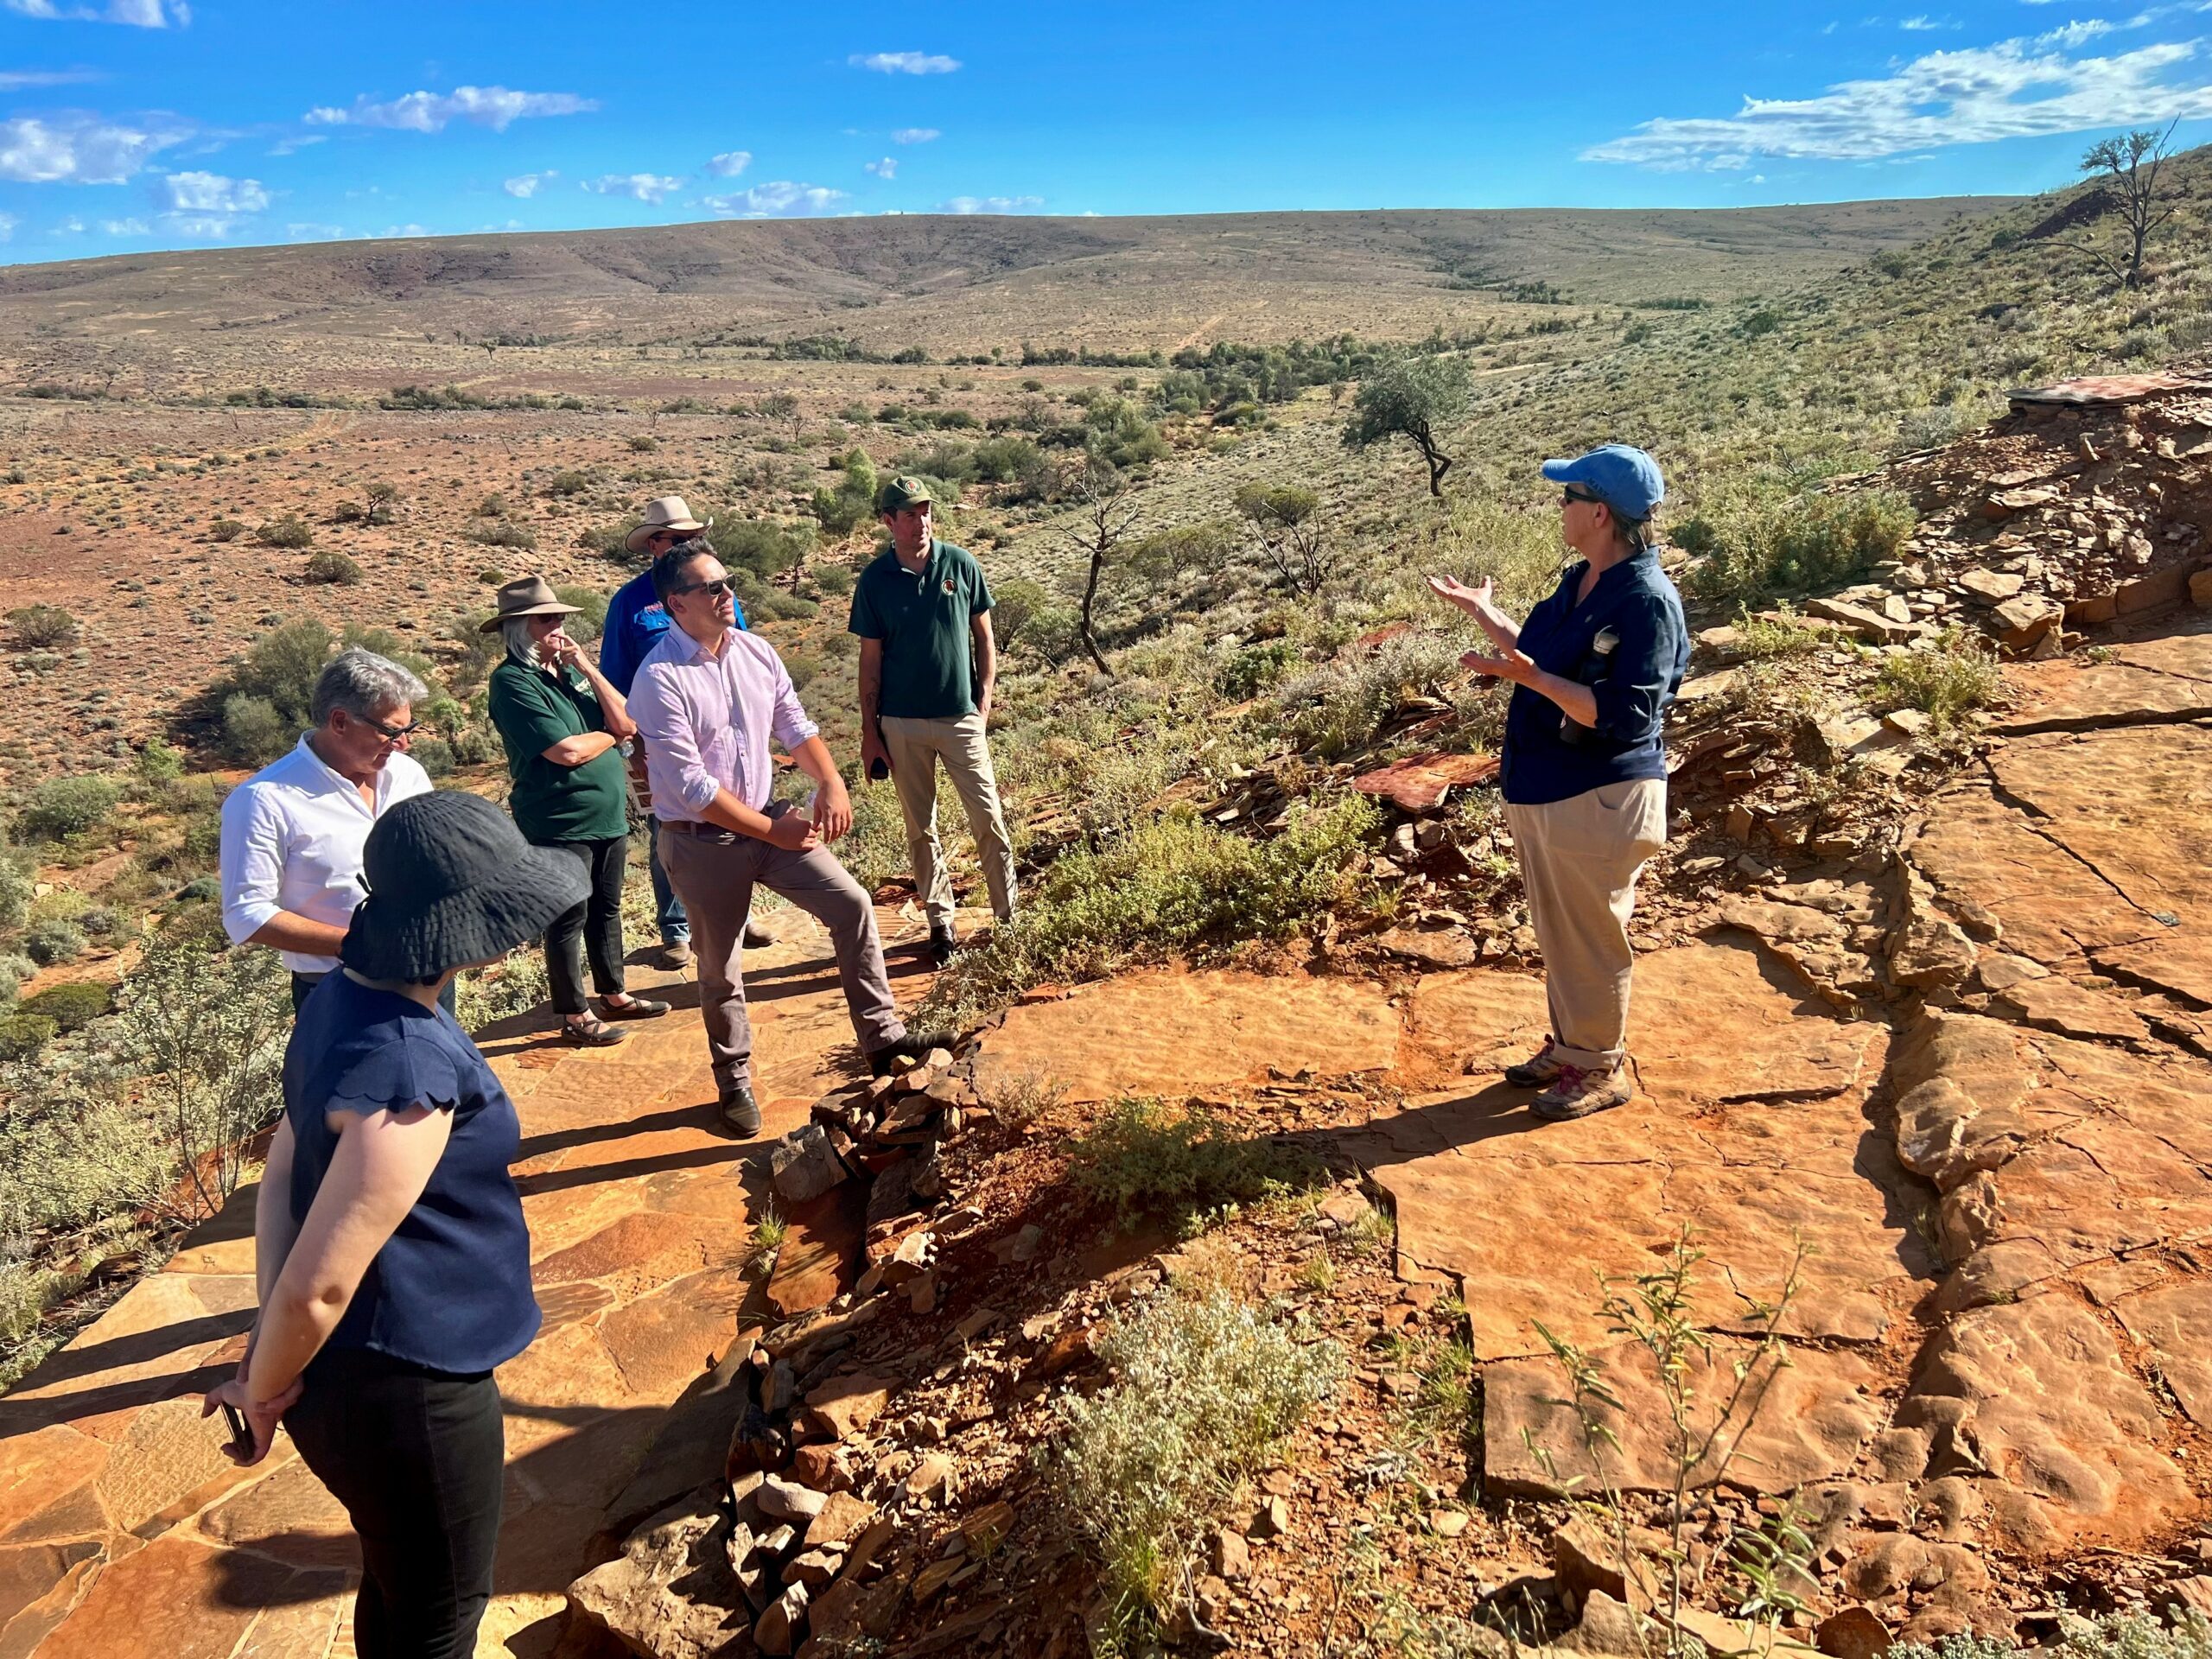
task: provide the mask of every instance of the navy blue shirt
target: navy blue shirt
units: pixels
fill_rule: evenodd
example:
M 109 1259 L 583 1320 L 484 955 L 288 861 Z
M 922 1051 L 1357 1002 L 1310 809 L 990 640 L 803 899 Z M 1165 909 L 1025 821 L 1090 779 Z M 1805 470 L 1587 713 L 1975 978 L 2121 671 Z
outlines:
M 673 624 L 654 590 L 650 568 L 624 585 L 611 599 L 604 620 L 598 660 L 601 672 L 626 698 L 638 669 Z M 746 629 L 747 620 L 741 603 L 732 595 L 737 628 Z
M 1611 783 L 1666 778 L 1663 716 L 1682 680 L 1689 657 L 1689 642 L 1678 594 L 1649 549 L 1602 572 L 1586 601 L 1577 605 L 1576 594 L 1590 566 L 1580 560 L 1565 572 L 1556 590 L 1534 609 L 1519 631 L 1519 648 L 1544 671 L 1591 687 L 1597 704 L 1597 725 L 1586 728 L 1568 719 L 1558 705 L 1528 686 L 1515 687 L 1508 710 L 1499 779 L 1505 800 L 1518 804 L 1542 804 L 1570 798 Z
M 488 1371 L 524 1350 L 538 1328 L 541 1316 L 531 1289 L 528 1231 L 509 1166 L 519 1151 L 520 1128 L 514 1106 L 483 1057 L 450 1015 L 396 994 L 360 985 L 340 969 L 321 981 L 301 1008 L 285 1058 L 284 1105 L 296 1145 L 289 1192 L 295 1222 L 303 1222 L 340 1142 L 326 1116 L 425 1103 L 454 1115 L 449 1141 L 420 1198 L 374 1259 L 327 1345 L 370 1350 L 440 1371 L 466 1375 Z

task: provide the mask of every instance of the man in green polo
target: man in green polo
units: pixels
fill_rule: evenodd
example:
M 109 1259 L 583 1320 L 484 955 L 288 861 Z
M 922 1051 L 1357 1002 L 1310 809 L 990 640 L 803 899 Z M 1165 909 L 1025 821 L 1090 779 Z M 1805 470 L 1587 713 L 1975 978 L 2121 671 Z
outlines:
M 937 767 L 941 761 L 968 814 L 995 915 L 1001 923 L 1012 918 L 1016 899 L 1014 861 L 985 736 L 995 681 L 995 653 L 989 613 L 994 602 L 980 565 L 969 551 L 933 537 L 929 487 L 919 479 L 900 475 L 881 486 L 876 504 L 893 544 L 862 571 L 854 592 L 848 629 L 861 640 L 859 676 L 864 769 L 872 779 L 887 769 L 899 794 L 918 891 L 925 900 L 931 931 L 930 952 L 938 967 L 949 961 L 957 944 L 952 887 L 936 828 Z

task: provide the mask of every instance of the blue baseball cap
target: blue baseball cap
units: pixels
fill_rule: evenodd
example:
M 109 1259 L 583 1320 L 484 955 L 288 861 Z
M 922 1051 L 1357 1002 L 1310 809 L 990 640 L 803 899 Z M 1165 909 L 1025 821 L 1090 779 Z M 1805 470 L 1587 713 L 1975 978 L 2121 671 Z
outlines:
M 1665 499 L 1664 484 L 1659 467 L 1651 456 L 1639 448 L 1614 444 L 1600 447 L 1576 458 L 1548 460 L 1541 465 L 1542 476 L 1556 483 L 1578 485 L 1612 509 L 1623 519 L 1642 522 Z

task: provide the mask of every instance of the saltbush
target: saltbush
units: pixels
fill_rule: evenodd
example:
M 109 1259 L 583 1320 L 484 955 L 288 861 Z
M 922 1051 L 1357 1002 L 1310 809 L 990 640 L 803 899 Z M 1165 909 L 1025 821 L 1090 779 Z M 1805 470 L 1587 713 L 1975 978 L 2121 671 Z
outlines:
M 1321 1173 L 1318 1161 L 1274 1141 L 1240 1137 L 1202 1109 L 1172 1106 L 1156 1098 L 1122 1099 L 1109 1108 L 1070 1149 L 1071 1174 L 1078 1191 L 1113 1206 L 1125 1224 L 1147 1213 L 1169 1210 L 1185 1223 L 1229 1205 L 1248 1203 L 1310 1183 Z
M 1808 494 L 1785 496 L 1725 495 L 1682 524 L 1674 537 L 1676 544 L 1701 560 L 1690 580 L 1694 590 L 1707 596 L 1754 601 L 1767 594 L 1836 585 L 1857 577 L 1877 562 L 1897 556 L 1913 530 L 1916 517 L 1908 500 L 1896 490 L 1873 490 L 1846 495 Z
M 256 540 L 264 546 L 282 549 L 302 549 L 313 544 L 313 531 L 296 514 L 263 524 L 255 533 Z
M 219 543 L 230 543 L 245 533 L 247 526 L 237 519 L 223 517 L 213 520 L 208 527 L 208 539 Z
M 2060 1640 L 2052 1646 L 2027 1648 L 1999 1638 L 1967 1633 L 1948 1637 L 1932 1646 L 1903 1642 L 1890 1649 L 1888 1659 L 2212 1659 L 2212 1621 L 2194 1609 L 2178 1609 L 2171 1626 L 2139 1607 L 2094 1618 L 2062 1616 Z
M 1074 1520 L 1096 1549 L 1113 1605 L 1107 1651 L 1140 1639 L 1179 1595 L 1203 1534 L 1280 1440 L 1334 1389 L 1344 1370 L 1340 1351 L 1325 1341 L 1301 1344 L 1292 1332 L 1217 1288 L 1197 1300 L 1169 1290 L 1135 1305 L 1097 1337 L 1095 1348 L 1114 1381 L 1093 1396 L 1069 1393 L 1055 1402 L 1056 1445 L 1046 1465 L 1061 1511 Z
M 1909 708 L 1928 714 L 1933 727 L 1941 732 L 1956 724 L 1963 715 L 1995 700 L 2002 690 L 2002 678 L 1995 652 L 1979 633 L 1955 628 L 1947 631 L 1930 648 L 1885 660 L 1871 690 L 1871 705 L 1878 713 Z
M 16 1013 L 0 1017 L 0 1062 L 26 1059 L 35 1056 L 57 1033 L 56 1021 L 48 1017 Z
M 59 1033 L 76 1032 L 108 1012 L 111 995 L 106 986 L 82 982 L 57 985 L 22 1001 L 18 1006 L 18 1014 L 43 1017 L 52 1020 Z
M 323 550 L 311 555 L 303 569 L 303 579 L 310 583 L 336 585 L 355 585 L 362 580 L 362 571 L 359 563 L 346 554 L 333 550 Z
M 60 607 L 41 603 L 10 610 L 6 613 L 12 644 L 21 650 L 47 650 L 74 645 L 80 626 L 73 614 Z
M 89 774 L 48 779 L 35 789 L 16 821 L 24 834 L 56 841 L 91 831 L 105 823 L 121 798 L 121 788 L 110 779 Z
M 85 934 L 74 922 L 57 918 L 37 923 L 26 932 L 22 943 L 27 956 L 41 966 L 50 967 L 73 961 L 82 955 L 88 945 Z

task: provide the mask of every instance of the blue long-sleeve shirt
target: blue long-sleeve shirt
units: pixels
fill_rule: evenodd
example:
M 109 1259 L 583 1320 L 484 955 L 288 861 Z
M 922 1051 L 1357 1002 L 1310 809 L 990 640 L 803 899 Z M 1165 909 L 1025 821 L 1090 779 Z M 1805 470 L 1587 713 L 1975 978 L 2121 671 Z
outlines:
M 638 669 L 672 624 L 658 600 L 648 569 L 625 584 L 610 601 L 604 624 L 598 660 L 601 671 L 626 698 L 629 694 Z M 745 629 L 747 625 L 742 606 L 732 596 L 737 628 Z
M 1508 710 L 1499 781 L 1506 801 L 1536 805 L 1570 798 L 1611 783 L 1666 777 L 1663 719 L 1685 673 L 1691 650 L 1679 595 L 1649 549 L 1601 573 L 1587 601 L 1578 606 L 1575 594 L 1590 567 L 1580 560 L 1565 572 L 1556 590 L 1534 609 L 1519 631 L 1519 649 L 1546 671 L 1591 687 L 1598 707 L 1596 725 L 1586 728 L 1570 720 L 1556 703 L 1527 686 L 1516 686 Z

